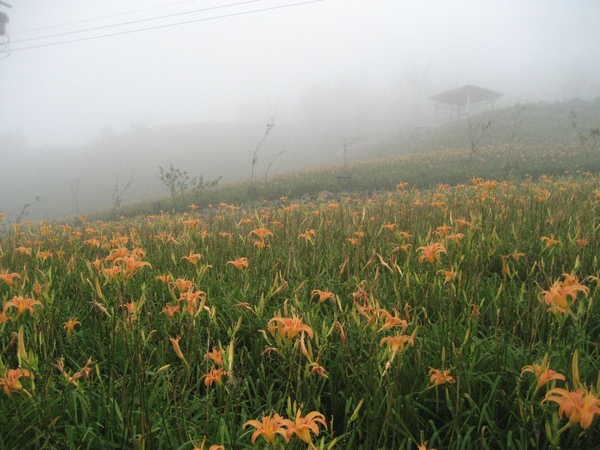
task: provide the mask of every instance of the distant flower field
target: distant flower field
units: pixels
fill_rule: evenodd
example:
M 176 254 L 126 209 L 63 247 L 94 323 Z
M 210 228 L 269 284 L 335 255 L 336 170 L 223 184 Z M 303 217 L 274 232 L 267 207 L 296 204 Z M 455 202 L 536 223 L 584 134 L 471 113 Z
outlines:
M 377 194 L 340 196 L 334 200 L 295 203 L 283 197 L 276 206 L 245 208 L 223 203 L 201 211 L 193 204 L 185 214 L 161 214 L 112 222 L 88 221 L 84 216 L 66 224 L 12 224 L 4 217 L 0 227 L 0 346 L 0 448 L 207 449 L 285 448 L 290 449 L 505 449 L 600 448 L 600 294 L 600 177 L 590 174 L 504 182 L 473 177 L 468 183 L 423 190 L 397 179 L 395 190 Z

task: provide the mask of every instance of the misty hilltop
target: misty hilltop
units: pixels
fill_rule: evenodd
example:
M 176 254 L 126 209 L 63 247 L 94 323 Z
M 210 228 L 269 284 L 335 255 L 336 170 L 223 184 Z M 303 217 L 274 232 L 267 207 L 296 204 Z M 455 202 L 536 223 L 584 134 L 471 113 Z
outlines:
M 433 128 L 413 127 L 396 133 L 390 130 L 356 129 L 360 134 L 343 136 L 343 130 L 334 127 L 321 129 L 310 123 L 281 124 L 276 122 L 266 137 L 266 123 L 201 123 L 151 127 L 137 126 L 124 133 L 116 133 L 107 129 L 87 145 L 31 149 L 14 135 L 1 135 L 2 150 L 0 171 L 3 187 L 0 197 L 1 210 L 16 218 L 26 204 L 42 200 L 28 208 L 28 219 L 58 218 L 91 213 L 110 208 L 115 200 L 115 194 L 126 190 L 122 199 L 125 203 L 156 200 L 168 196 L 168 191 L 160 179 L 160 167 L 166 170 L 170 165 L 188 173 L 191 178 L 203 176 L 205 183 L 220 178 L 222 184 L 250 179 L 253 152 L 261 141 L 256 164 L 256 178 L 262 181 L 265 177 L 308 168 L 343 165 L 345 145 L 349 162 L 396 156 L 409 153 L 422 154 L 443 150 L 469 148 L 469 130 L 490 123 L 479 145 L 495 147 L 567 144 L 578 140 L 578 132 L 588 132 L 600 124 L 600 101 L 588 102 L 575 100 L 570 102 L 522 104 L 484 112 Z

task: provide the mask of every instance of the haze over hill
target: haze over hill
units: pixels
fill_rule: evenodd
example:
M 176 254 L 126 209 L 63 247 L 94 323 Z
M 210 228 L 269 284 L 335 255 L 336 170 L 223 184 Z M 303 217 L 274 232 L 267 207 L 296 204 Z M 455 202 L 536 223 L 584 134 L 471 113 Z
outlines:
M 13 219 L 18 216 L 26 203 L 32 203 L 38 195 L 42 201 L 28 208 L 28 219 L 58 218 L 109 209 L 115 202 L 115 190 L 122 191 L 132 179 L 122 198 L 126 202 L 155 200 L 169 195 L 167 188 L 160 180 L 159 166 L 167 169 L 171 164 L 176 168 L 187 171 L 190 177 L 203 176 L 206 182 L 222 177 L 221 184 L 250 178 L 252 153 L 265 134 L 267 128 L 265 123 L 198 123 L 142 128 L 119 134 L 107 133 L 87 145 L 49 148 L 41 152 L 19 145 L 18 139 L 5 137 L 4 143 L 18 150 L 1 153 L 0 178 L 4 186 L 0 195 L 3 211 L 9 213 Z M 482 124 L 491 123 L 479 144 L 483 146 L 520 146 L 559 145 L 577 141 L 577 131 L 573 128 L 571 112 L 577 112 L 576 124 L 581 131 L 587 133 L 600 124 L 600 99 L 593 102 L 580 102 L 525 104 L 485 112 L 428 130 L 410 129 L 400 133 L 391 130 L 355 129 L 360 139 L 353 141 L 348 129 L 344 138 L 344 130 L 332 127 L 329 133 L 306 133 L 306 123 L 276 124 L 259 147 L 255 178 L 260 181 L 283 172 L 325 165 L 340 165 L 344 162 L 343 147 L 346 142 L 348 160 L 352 162 L 412 152 L 428 152 L 446 149 L 469 148 L 469 126 L 478 127 Z M 27 183 L 13 167 L 29 167 Z
M 516 1 L 449 2 L 432 0 L 410 4 L 394 1 L 331 0 L 313 1 L 259 0 L 245 2 L 140 0 L 101 3 L 90 0 L 51 2 L 14 0 L 12 9 L 0 6 L 10 19 L 6 36 L 0 36 L 0 155 L 0 210 L 14 217 L 38 196 L 43 200 L 30 208 L 30 218 L 58 217 L 110 207 L 116 187 L 122 189 L 133 174 L 124 202 L 167 194 L 158 177 L 158 167 L 172 165 L 209 180 L 223 176 L 223 181 L 249 177 L 253 152 L 264 135 L 267 122 L 273 117 L 276 125 L 259 150 L 256 176 L 263 177 L 272 161 L 270 174 L 307 165 L 341 162 L 344 141 L 361 138 L 351 146 L 351 158 L 366 157 L 373 148 L 383 152 L 422 148 L 419 139 L 410 141 L 412 127 L 433 121 L 431 95 L 470 83 L 503 93 L 497 108 L 541 101 L 593 100 L 600 92 L 600 4 L 594 0 L 574 2 Z
M 159 167 L 168 168 L 170 164 L 179 169 L 187 171 L 190 177 L 203 176 L 206 182 L 222 177 L 222 183 L 250 177 L 252 156 L 257 145 L 265 135 L 266 123 L 199 123 L 143 128 L 120 134 L 106 133 L 87 145 L 47 148 L 42 152 L 24 147 L 14 152 L 3 153 L 0 174 L 4 186 L 0 198 L 4 211 L 15 217 L 25 204 L 39 196 L 43 201 L 30 209 L 30 218 L 51 218 L 92 212 L 98 209 L 110 207 L 113 203 L 115 189 L 122 190 L 133 174 L 132 182 L 124 197 L 124 201 L 147 200 L 168 195 L 167 187 L 160 181 Z M 256 177 L 263 180 L 270 165 L 269 175 L 274 175 L 282 171 L 323 164 L 333 164 L 342 162 L 343 134 L 339 129 L 323 130 L 318 134 L 306 132 L 306 127 L 295 124 L 276 124 L 259 148 Z M 388 135 L 384 131 L 370 135 L 367 130 L 356 129 L 363 132 L 360 140 L 351 145 L 351 155 L 356 158 L 367 143 L 382 135 Z M 12 169 L 15 167 L 28 167 L 28 183 L 23 183 L 22 175 Z

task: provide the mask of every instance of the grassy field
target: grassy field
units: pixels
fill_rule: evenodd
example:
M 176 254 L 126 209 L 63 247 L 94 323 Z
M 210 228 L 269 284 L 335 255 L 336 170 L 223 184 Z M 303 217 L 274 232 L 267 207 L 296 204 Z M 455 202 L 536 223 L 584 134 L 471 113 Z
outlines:
M 427 448 L 599 448 L 598 409 L 600 311 L 598 304 L 600 179 L 592 174 L 521 182 L 498 182 L 473 178 L 468 184 L 423 191 L 400 182 L 396 190 L 382 194 L 348 196 L 336 201 L 293 203 L 283 200 L 280 206 L 241 209 L 224 203 L 204 213 L 164 214 L 113 222 L 77 222 L 6 227 L 1 246 L 2 342 L 0 444 L 3 448 L 202 448 L 202 443 L 233 448 L 274 448 L 414 448 L 428 440 Z

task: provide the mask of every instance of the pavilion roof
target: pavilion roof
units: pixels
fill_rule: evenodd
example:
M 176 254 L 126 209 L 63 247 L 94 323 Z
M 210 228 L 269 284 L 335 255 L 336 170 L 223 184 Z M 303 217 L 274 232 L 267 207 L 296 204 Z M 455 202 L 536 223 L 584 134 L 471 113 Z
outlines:
M 472 85 L 466 85 L 461 87 L 443 92 L 430 97 L 432 100 L 457 107 L 462 107 L 468 104 L 472 105 L 480 103 L 485 103 L 492 102 L 500 98 L 503 94 L 483 88 Z

